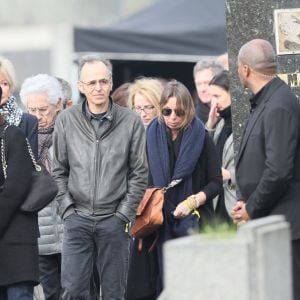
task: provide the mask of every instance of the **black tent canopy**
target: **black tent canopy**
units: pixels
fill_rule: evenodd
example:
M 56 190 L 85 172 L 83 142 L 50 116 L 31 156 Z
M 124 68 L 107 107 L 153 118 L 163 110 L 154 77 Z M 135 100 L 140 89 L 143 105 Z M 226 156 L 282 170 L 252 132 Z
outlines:
M 194 87 L 193 80 L 193 67 L 196 61 L 205 56 L 214 56 L 226 52 L 226 36 L 225 7 L 224 0 L 159 0 L 135 15 L 106 27 L 98 28 L 84 28 L 74 27 L 74 50 L 77 55 L 95 52 L 112 61 L 114 69 L 114 87 L 118 87 L 122 82 L 130 81 L 139 76 L 151 76 L 169 79 L 174 78 L 181 81 L 192 91 Z
M 225 0 L 160 0 L 135 15 L 107 27 L 99 28 L 75 28 L 74 37 L 75 52 L 95 52 L 125 54 L 138 54 L 138 57 L 147 57 L 144 55 L 153 55 L 166 54 L 171 60 L 173 55 L 192 56 L 211 56 L 218 55 L 226 51 Z

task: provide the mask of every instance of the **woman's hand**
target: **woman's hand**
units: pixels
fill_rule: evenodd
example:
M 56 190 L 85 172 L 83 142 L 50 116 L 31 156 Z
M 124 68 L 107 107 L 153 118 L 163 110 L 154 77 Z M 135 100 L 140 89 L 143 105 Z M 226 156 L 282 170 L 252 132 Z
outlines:
M 230 180 L 231 179 L 231 175 L 229 171 L 226 169 L 222 167 L 222 172 L 223 182 L 226 181 Z
M 191 211 L 192 211 L 205 203 L 206 199 L 206 194 L 202 191 L 198 193 L 190 196 L 185 200 L 179 203 L 176 208 L 173 214 L 175 218 L 181 218 L 185 217 L 191 213 Z
M 190 213 L 192 209 L 193 208 L 190 208 L 187 204 L 187 200 L 183 200 L 185 201 L 180 202 L 177 206 L 173 214 L 175 218 L 181 218 L 185 217 L 190 214 Z
M 206 122 L 206 126 L 208 129 L 212 129 L 215 128 L 216 125 L 220 119 L 220 116 L 218 110 L 218 106 L 216 102 L 212 100 L 210 110 L 207 123 Z

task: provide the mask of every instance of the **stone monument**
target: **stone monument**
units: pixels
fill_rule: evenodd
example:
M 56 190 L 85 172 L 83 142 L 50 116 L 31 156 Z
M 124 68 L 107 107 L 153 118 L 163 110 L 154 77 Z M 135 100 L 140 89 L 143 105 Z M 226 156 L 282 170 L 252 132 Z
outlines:
M 227 38 L 228 44 L 229 64 L 231 80 L 232 112 L 233 116 L 233 129 L 235 144 L 235 148 L 237 151 L 244 125 L 249 116 L 249 106 L 248 101 L 249 97 L 249 93 L 243 90 L 238 77 L 237 70 L 237 57 L 240 47 L 246 42 L 255 38 L 262 38 L 270 41 L 277 53 L 278 65 L 278 75 L 289 84 L 296 95 L 300 98 L 300 41 L 299 37 L 300 31 L 300 4 L 299 0 L 254 0 L 250 1 L 246 0 L 225 0 L 227 28 Z
M 164 249 L 165 263 L 165 289 L 158 300 L 268 300 L 292 300 L 291 261 L 291 255 L 289 224 L 285 221 L 283 216 L 271 216 L 251 221 L 239 228 L 236 237 L 229 239 L 215 239 L 207 238 L 203 235 L 195 235 L 166 242 Z

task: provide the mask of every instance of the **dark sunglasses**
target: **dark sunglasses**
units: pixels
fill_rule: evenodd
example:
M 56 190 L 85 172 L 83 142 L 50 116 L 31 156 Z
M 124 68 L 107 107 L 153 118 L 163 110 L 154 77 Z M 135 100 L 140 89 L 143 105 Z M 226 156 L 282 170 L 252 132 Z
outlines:
M 175 112 L 176 116 L 181 117 L 185 115 L 185 111 L 181 109 L 177 109 L 163 108 L 161 111 L 162 115 L 165 116 L 170 116 L 173 110 Z

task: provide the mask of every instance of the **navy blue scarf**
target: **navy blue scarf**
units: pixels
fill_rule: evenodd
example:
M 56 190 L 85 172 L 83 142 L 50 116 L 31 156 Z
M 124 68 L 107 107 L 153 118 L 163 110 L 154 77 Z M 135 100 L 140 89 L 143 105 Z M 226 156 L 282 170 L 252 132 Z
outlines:
M 180 202 L 193 193 L 192 186 L 192 174 L 194 170 L 202 152 L 205 136 L 205 129 L 203 123 L 198 118 L 194 118 L 190 126 L 184 130 L 179 152 L 175 165 L 173 174 L 170 174 L 170 160 L 167 139 L 167 126 L 162 122 L 160 122 L 156 119 L 150 123 L 147 129 L 147 150 L 150 173 L 152 177 L 154 186 L 161 187 L 167 186 L 172 180 L 179 179 L 184 179 L 181 183 L 168 191 L 165 196 L 168 199 L 172 202 L 174 207 Z

